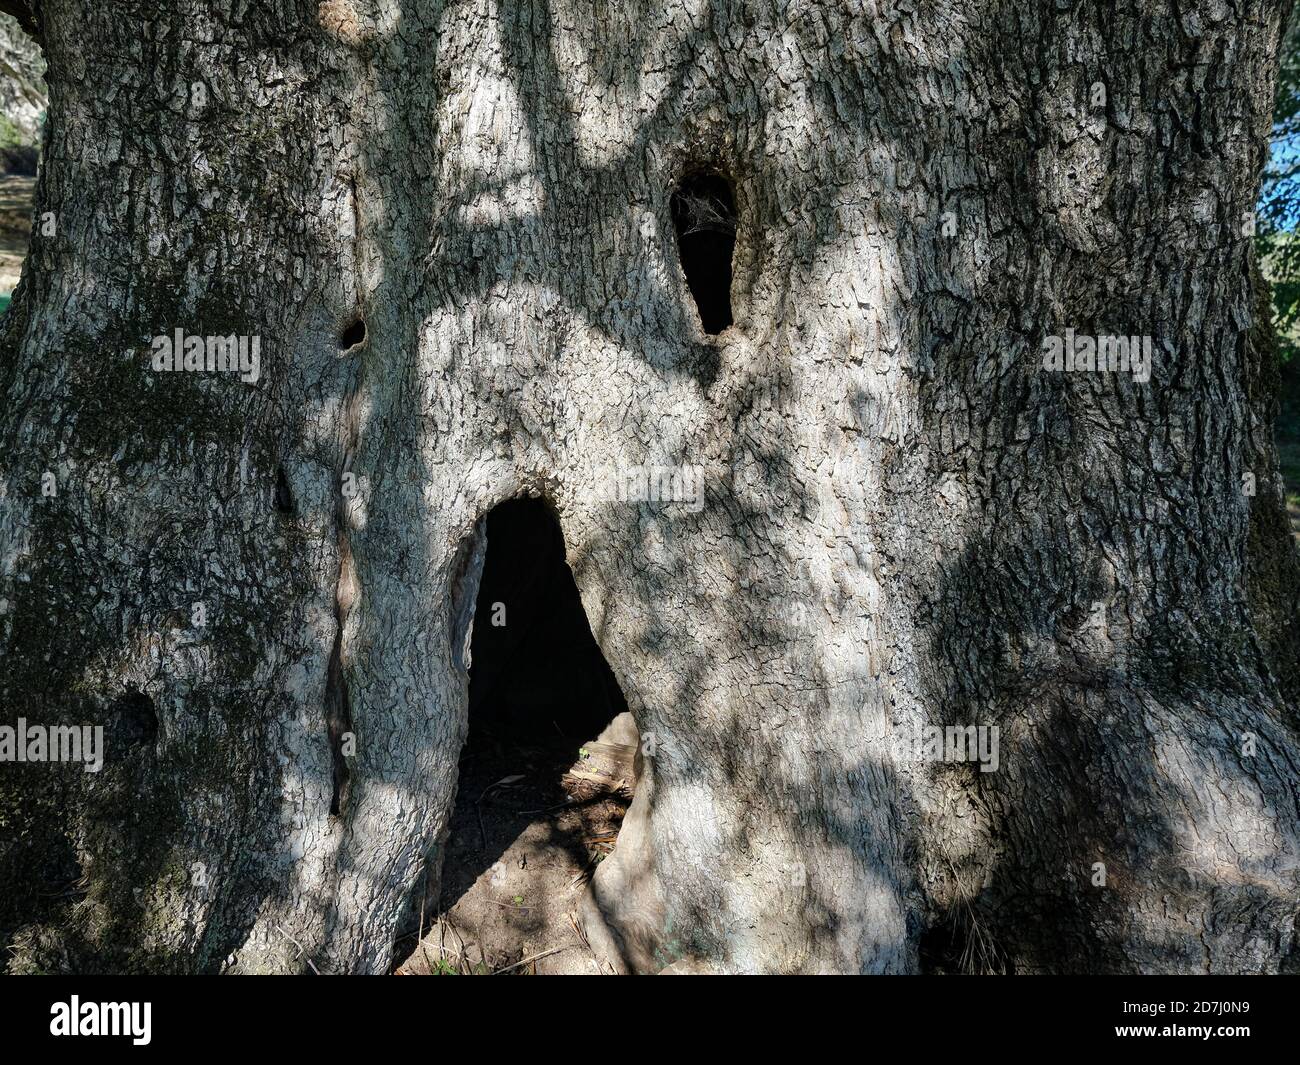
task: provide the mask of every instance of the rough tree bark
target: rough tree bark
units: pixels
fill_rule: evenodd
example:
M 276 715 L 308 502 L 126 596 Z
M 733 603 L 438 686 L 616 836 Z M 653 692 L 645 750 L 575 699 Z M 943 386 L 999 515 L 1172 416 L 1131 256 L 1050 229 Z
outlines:
M 530 492 L 555 506 L 592 626 L 643 732 L 653 734 L 635 805 L 585 909 L 588 933 L 613 964 L 632 971 L 1276 971 L 1298 963 L 1298 564 L 1284 524 L 1272 429 L 1272 356 L 1245 232 L 1265 151 L 1282 0 L 944 1 L 624 0 L 178 0 L 168 5 L 41 0 L 32 17 L 49 62 L 50 109 L 37 211 L 57 214 L 57 233 L 39 233 L 3 333 L 0 696 L 5 721 L 103 723 L 109 759 L 101 773 L 21 763 L 0 765 L 0 924 L 15 969 L 384 972 L 399 928 L 437 878 L 466 721 L 465 650 L 488 510 Z M 739 208 L 731 329 L 704 336 L 679 265 L 668 200 L 682 175 L 702 167 L 727 175 Z M 1043 338 L 1065 331 L 1154 337 L 1152 379 L 1041 370 Z M 174 331 L 261 337 L 261 377 L 152 371 L 150 339 Z M 601 501 L 599 471 L 688 464 L 704 470 L 705 506 Z M 919 723 L 999 727 L 1000 768 L 909 760 L 895 741 Z M 366 339 L 341 351 L 340 335 L 361 317 Z

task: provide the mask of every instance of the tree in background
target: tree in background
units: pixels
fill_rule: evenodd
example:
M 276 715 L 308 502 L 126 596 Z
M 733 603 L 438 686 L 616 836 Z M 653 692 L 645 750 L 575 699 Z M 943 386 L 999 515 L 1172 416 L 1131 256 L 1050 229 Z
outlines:
M 47 99 L 44 80 L 45 62 L 39 46 L 22 28 L 17 19 L 8 14 L 0 14 L 0 170 L 34 175 Z
M 1300 244 L 1295 231 L 1300 216 L 1300 8 L 1295 8 L 1279 48 L 1279 70 L 1275 100 L 1271 152 L 1261 187 L 1257 249 L 1263 271 L 1272 288 L 1279 353 L 1283 363 L 1292 363 L 1300 346 Z
M 1279 48 L 1279 70 L 1274 109 L 1271 151 L 1261 187 L 1256 245 L 1262 275 L 1270 290 L 1278 365 L 1278 405 L 1277 442 L 1292 527 L 1300 539 L 1300 335 L 1300 235 L 1296 234 L 1300 215 L 1300 6 L 1292 14 Z

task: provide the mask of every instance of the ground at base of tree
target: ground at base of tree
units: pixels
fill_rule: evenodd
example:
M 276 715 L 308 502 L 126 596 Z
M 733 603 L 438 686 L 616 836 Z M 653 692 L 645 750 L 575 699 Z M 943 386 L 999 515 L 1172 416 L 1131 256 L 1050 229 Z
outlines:
M 0 298 L 8 297 L 20 280 L 22 265 L 27 253 L 30 237 L 30 228 L 35 182 L 35 178 L 3 174 L 0 178 Z
M 432 927 L 399 941 L 397 975 L 477 975 L 505 971 L 515 974 L 596 974 L 603 971 L 581 928 L 578 905 L 599 862 L 612 852 L 633 786 L 632 754 L 595 741 L 580 746 L 559 737 L 521 745 L 490 735 L 473 737 L 461 761 L 460 784 L 447 847 L 440 904 Z

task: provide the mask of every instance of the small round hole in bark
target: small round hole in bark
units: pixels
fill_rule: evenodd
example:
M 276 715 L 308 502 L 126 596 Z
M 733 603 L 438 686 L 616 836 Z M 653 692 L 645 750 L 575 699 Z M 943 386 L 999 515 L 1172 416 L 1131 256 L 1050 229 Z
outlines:
M 341 335 L 339 344 L 341 349 L 345 351 L 355 347 L 363 343 L 366 337 L 366 326 L 364 320 L 359 318 L 348 326 Z
M 154 701 L 146 694 L 132 688 L 115 701 L 108 731 L 114 742 L 122 747 L 130 747 L 142 744 L 151 744 L 156 740 L 158 731 L 158 720 Z

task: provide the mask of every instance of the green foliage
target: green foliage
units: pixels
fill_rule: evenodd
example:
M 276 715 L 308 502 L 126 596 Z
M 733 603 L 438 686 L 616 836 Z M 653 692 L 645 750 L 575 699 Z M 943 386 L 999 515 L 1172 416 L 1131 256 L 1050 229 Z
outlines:
M 28 140 L 21 131 L 7 116 L 0 114 L 0 149 L 13 148 L 25 146 Z
M 1275 102 L 1271 159 L 1264 175 L 1258 212 L 1259 221 L 1256 244 L 1261 269 L 1270 285 L 1279 356 L 1282 366 L 1279 413 L 1276 437 L 1286 491 L 1286 502 L 1294 534 L 1300 540 L 1300 356 L 1300 255 L 1300 133 L 1300 4 L 1295 8 L 1279 49 L 1279 75 Z
M 1271 157 L 1264 175 L 1258 210 L 1256 249 L 1264 275 L 1272 286 L 1273 306 L 1281 360 L 1285 363 L 1292 361 L 1300 350 L 1300 238 L 1295 229 L 1300 216 L 1300 7 L 1296 7 L 1279 48 L 1279 73 L 1275 101 Z

